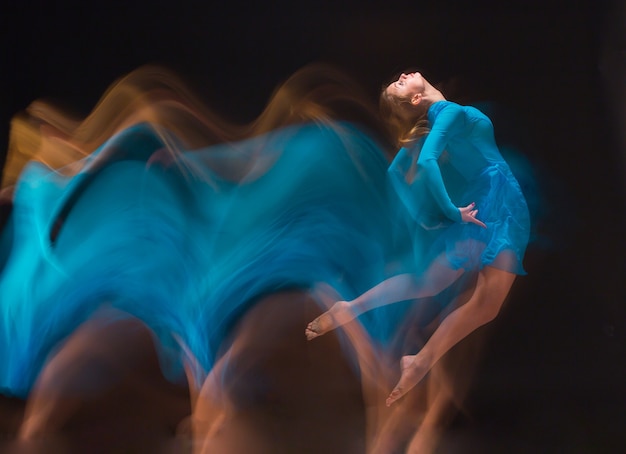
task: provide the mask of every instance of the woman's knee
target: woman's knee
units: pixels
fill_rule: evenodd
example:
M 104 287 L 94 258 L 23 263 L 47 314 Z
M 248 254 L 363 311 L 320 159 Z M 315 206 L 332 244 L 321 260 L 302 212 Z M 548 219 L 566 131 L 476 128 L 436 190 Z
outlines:
M 498 316 L 511 288 L 516 276 L 512 273 L 495 268 L 487 266 L 480 272 L 476 288 L 476 295 L 475 302 L 487 322 L 491 321 Z

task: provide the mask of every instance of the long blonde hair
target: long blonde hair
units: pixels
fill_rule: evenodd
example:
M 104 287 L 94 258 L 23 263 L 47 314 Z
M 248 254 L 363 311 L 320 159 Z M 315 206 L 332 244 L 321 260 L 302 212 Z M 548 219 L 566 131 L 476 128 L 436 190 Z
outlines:
M 407 146 L 414 142 L 425 135 L 429 132 L 429 123 L 426 116 L 426 111 L 422 111 L 413 109 L 408 99 L 403 98 L 390 94 L 387 89 L 388 85 L 383 85 L 379 99 L 379 105 L 381 116 L 386 122 L 396 140 L 396 145 L 399 147 Z

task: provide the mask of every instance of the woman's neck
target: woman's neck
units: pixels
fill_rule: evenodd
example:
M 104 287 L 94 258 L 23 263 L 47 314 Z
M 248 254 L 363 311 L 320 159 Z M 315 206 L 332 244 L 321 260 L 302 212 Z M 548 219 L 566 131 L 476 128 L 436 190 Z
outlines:
M 445 100 L 445 98 L 441 92 L 429 83 L 425 81 L 425 89 L 422 96 L 422 102 L 426 110 L 427 111 L 430 106 L 436 102 Z

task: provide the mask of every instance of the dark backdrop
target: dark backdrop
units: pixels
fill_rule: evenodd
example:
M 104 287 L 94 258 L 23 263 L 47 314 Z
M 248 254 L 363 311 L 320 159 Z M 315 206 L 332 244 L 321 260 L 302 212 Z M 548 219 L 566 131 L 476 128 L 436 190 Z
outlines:
M 626 442 L 626 375 L 623 367 L 626 350 L 626 294 L 624 280 L 625 139 L 626 15 L 622 2 L 537 0 L 485 1 L 358 1 L 230 2 L 181 0 L 78 1 L 11 0 L 3 8 L 1 21 L 0 114 L 0 143 L 7 144 L 9 119 L 35 99 L 49 97 L 86 114 L 113 80 L 146 63 L 159 63 L 178 71 L 207 103 L 233 120 L 248 121 L 260 112 L 275 86 L 305 64 L 316 61 L 332 62 L 352 74 L 374 98 L 382 82 L 396 71 L 417 64 L 425 75 L 468 102 L 490 101 L 501 115 L 493 115 L 497 133 L 523 153 L 535 172 L 536 232 L 526 263 L 530 275 L 520 279 L 491 336 L 468 401 L 472 435 L 483 435 L 484 446 L 521 446 L 521 452 L 615 452 Z

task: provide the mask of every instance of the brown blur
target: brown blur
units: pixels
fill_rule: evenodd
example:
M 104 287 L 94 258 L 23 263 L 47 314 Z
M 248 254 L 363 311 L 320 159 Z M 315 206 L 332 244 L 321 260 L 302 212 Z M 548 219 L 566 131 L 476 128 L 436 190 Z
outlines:
M 310 343 L 302 334 L 302 326 L 329 306 L 336 298 L 329 289 L 321 286 L 312 293 L 297 290 L 280 292 L 260 298 L 242 318 L 224 344 L 221 357 L 205 381 L 173 384 L 161 376 L 151 333 L 140 321 L 113 310 L 103 310 L 74 333 L 47 365 L 29 398 L 17 440 L 5 445 L 11 453 L 85 452 L 226 453 L 311 453 L 328 452 L 355 453 L 434 452 L 443 430 L 462 406 L 476 358 L 479 336 L 470 337 L 440 361 L 421 384 L 390 409 L 384 405 L 384 399 L 399 376 L 397 358 L 377 350 L 356 320 Z M 421 332 L 414 331 L 415 324 L 426 315 L 416 309 L 398 334 L 405 334 L 405 348 L 423 342 L 422 336 L 437 325 L 437 318 Z
M 28 398 L 23 419 L 17 431 L 17 439 L 2 447 L 12 453 L 137 452 L 182 452 L 183 445 L 176 442 L 174 436 L 179 423 L 190 411 L 188 389 L 185 383 L 171 383 L 162 376 L 151 331 L 140 321 L 116 310 L 104 308 L 75 331 L 51 357 L 38 379 Z
M 362 392 L 363 378 L 347 362 L 336 336 L 331 336 L 318 343 L 308 343 L 302 334 L 303 323 L 320 312 L 311 296 L 299 291 L 289 291 L 262 298 L 246 315 L 235 330 L 226 351 L 201 388 L 191 420 L 192 433 L 198 453 L 227 452 L 270 453 L 309 452 L 325 452 L 329 449 L 344 453 L 363 453 L 366 446 L 366 415 Z
M 423 382 L 391 408 L 384 406 L 385 398 L 399 377 L 398 356 L 375 347 L 359 322 L 354 321 L 312 342 L 307 342 L 302 335 L 302 322 L 318 315 L 341 297 L 326 285 L 319 285 L 313 292 L 289 291 L 265 297 L 258 301 L 237 326 L 220 360 L 203 384 L 191 385 L 193 414 L 188 423 L 182 424 L 180 433 L 193 438 L 194 453 L 226 452 L 275 453 L 309 452 L 374 453 L 431 453 L 435 451 L 446 428 L 463 408 L 463 403 L 471 383 L 484 333 L 479 332 L 458 345 L 435 366 Z M 414 307 L 398 334 L 397 348 L 407 353 L 417 351 L 437 326 L 444 314 L 440 314 L 421 330 L 416 328 L 428 315 L 428 302 Z M 465 303 L 472 294 L 476 275 L 455 283 L 453 289 L 460 292 L 449 310 Z
M 7 159 L 3 174 L 1 188 L 13 186 L 27 162 L 32 160 L 40 162 L 71 176 L 82 169 L 82 159 L 94 151 L 114 134 L 136 124 L 147 122 L 157 130 L 167 130 L 181 140 L 183 144 L 172 144 L 167 151 L 176 155 L 178 148 L 193 149 L 217 143 L 240 140 L 261 134 L 283 126 L 309 121 L 323 121 L 340 119 L 359 121 L 384 138 L 389 138 L 378 119 L 378 112 L 357 83 L 335 68 L 320 64 L 311 64 L 293 74 L 274 91 L 266 107 L 255 120 L 247 124 L 235 124 L 226 120 L 203 104 L 177 75 L 163 67 L 143 66 L 112 84 L 88 116 L 79 118 L 47 101 L 36 100 L 23 112 L 14 117 L 11 124 Z M 246 161 L 238 163 L 245 168 Z

